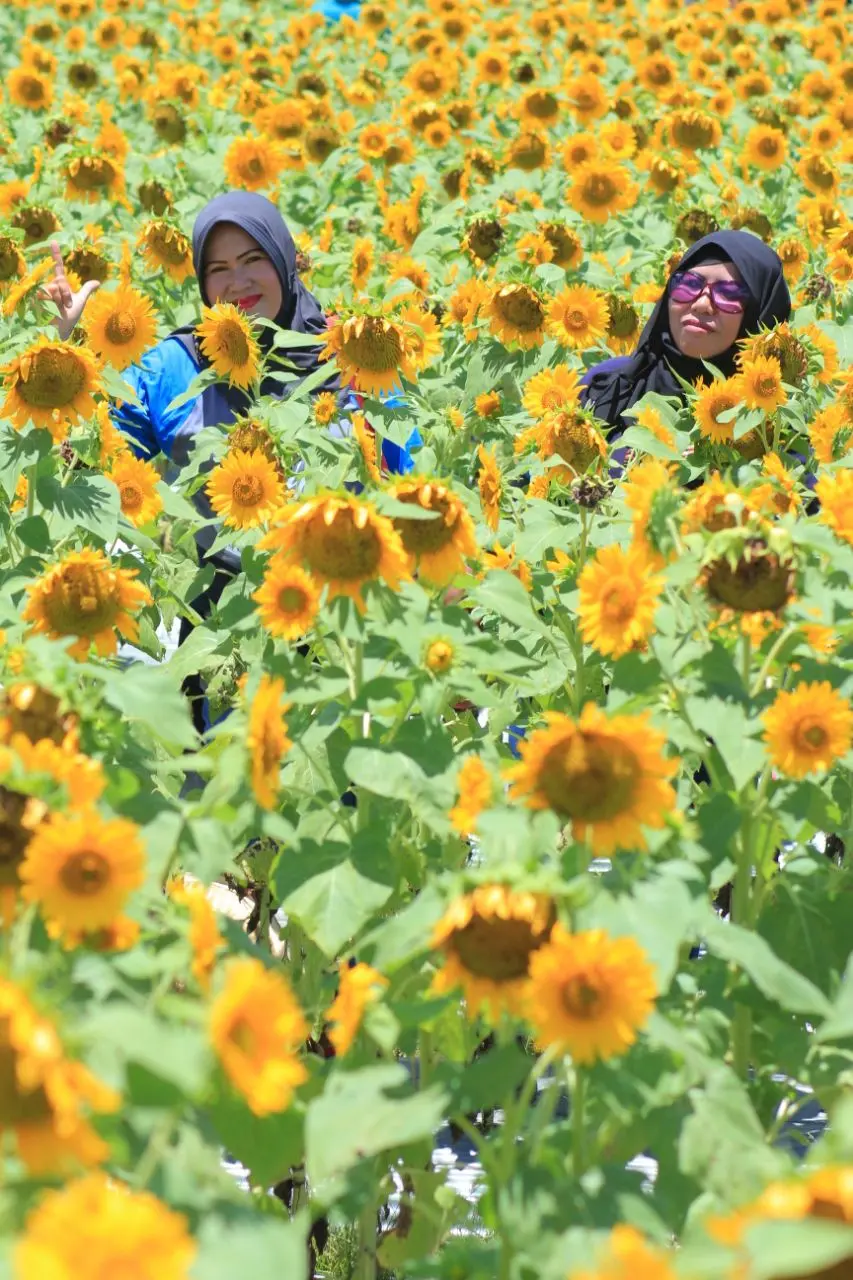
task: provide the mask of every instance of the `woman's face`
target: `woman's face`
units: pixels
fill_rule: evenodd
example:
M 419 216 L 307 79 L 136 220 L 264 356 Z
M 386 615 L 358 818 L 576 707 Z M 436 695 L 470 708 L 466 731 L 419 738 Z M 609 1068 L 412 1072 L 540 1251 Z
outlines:
M 720 311 L 715 306 L 707 289 L 691 302 L 677 302 L 670 296 L 668 306 L 670 333 L 679 350 L 689 358 L 712 359 L 728 349 L 737 341 L 743 321 L 743 310 L 732 312 Z M 709 285 L 719 281 L 743 282 L 743 278 L 734 263 L 706 261 L 689 269 L 691 273 L 702 277 Z
M 277 273 L 271 261 L 253 238 L 238 226 L 228 223 L 220 223 L 213 228 L 206 242 L 204 260 L 204 290 L 211 303 L 224 302 L 235 304 L 247 313 L 274 320 L 281 310 L 283 300 L 282 287 Z

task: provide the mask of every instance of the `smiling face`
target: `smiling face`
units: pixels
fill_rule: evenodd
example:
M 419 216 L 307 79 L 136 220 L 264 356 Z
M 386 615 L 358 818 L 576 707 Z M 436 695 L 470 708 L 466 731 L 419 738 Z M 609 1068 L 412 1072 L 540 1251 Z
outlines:
M 283 300 L 282 287 L 273 263 L 251 236 L 235 224 L 221 222 L 212 229 L 205 246 L 203 276 L 205 293 L 211 304 L 222 301 L 235 304 L 248 313 L 272 320 L 279 314 Z
M 670 334 L 681 352 L 690 358 L 701 359 L 712 359 L 731 347 L 738 339 L 743 321 L 743 311 L 733 313 L 717 310 L 707 289 L 694 301 L 681 303 L 669 298 L 668 307 Z M 731 262 L 706 261 L 689 269 L 691 273 L 701 277 L 710 284 L 719 281 L 743 282 L 743 278 L 737 267 Z

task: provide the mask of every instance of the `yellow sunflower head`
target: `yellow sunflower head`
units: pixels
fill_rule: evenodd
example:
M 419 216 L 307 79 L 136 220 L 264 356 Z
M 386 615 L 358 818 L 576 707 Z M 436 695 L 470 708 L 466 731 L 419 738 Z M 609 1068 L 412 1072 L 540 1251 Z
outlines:
M 401 580 L 409 578 L 408 559 L 398 533 L 389 519 L 378 514 L 372 506 L 348 495 L 320 494 L 300 504 L 294 503 L 280 511 L 280 523 L 262 537 L 259 548 L 278 550 L 289 563 L 302 564 L 319 587 L 326 586 L 330 597 L 349 596 L 360 610 L 365 608 L 362 589 L 366 584 L 383 580 L 396 591 Z
M 133 525 L 140 527 L 149 523 L 157 517 L 162 510 L 163 502 L 157 490 L 160 477 L 156 467 L 151 463 L 136 457 L 127 450 L 118 455 L 113 462 L 107 476 L 118 487 L 122 512 Z
M 473 1018 L 485 1008 L 494 1021 L 504 1012 L 521 1013 L 532 955 L 547 942 L 556 921 L 554 905 L 548 896 L 517 891 L 500 884 L 481 885 L 456 899 L 435 927 L 432 939 L 433 948 L 441 953 L 442 966 L 433 981 L 433 988 L 440 992 L 463 989 L 468 1016 Z
M 663 755 L 665 736 L 651 726 L 648 714 L 607 716 L 602 710 L 588 703 L 577 722 L 560 713 L 546 713 L 547 727 L 531 733 L 520 746 L 521 762 L 509 769 L 513 798 L 523 800 L 530 808 L 551 810 L 571 821 L 574 838 L 587 841 L 596 855 L 608 855 L 618 849 L 646 849 L 644 826 L 662 828 L 675 808 L 675 793 L 669 781 L 679 762 Z
M 351 380 L 356 389 L 369 395 L 393 390 L 403 377 L 414 379 L 415 371 L 409 352 L 406 330 L 402 325 L 379 315 L 359 314 L 339 321 L 327 332 L 327 344 L 322 356 L 336 358 L 344 380 Z
M 329 1038 L 337 1056 L 343 1056 L 351 1049 L 363 1021 L 366 1009 L 381 998 L 382 991 L 388 984 L 388 979 L 364 962 L 340 965 L 338 992 L 326 1015 L 326 1020 L 330 1023 Z
M 419 577 L 440 586 L 446 585 L 456 574 L 464 570 L 464 558 L 476 555 L 477 547 L 473 521 L 461 499 L 446 486 L 433 480 L 422 478 L 411 478 L 393 485 L 390 492 L 396 500 L 433 515 L 430 519 L 394 517 L 393 524 L 400 536 L 412 572 L 417 570 Z
M 177 228 L 160 217 L 148 222 L 141 228 L 138 244 L 150 269 L 155 272 L 164 271 L 173 282 L 180 283 L 194 273 L 191 246 L 186 236 Z
M 641 548 L 632 547 L 626 552 L 613 543 L 601 548 L 585 566 L 578 579 L 580 597 L 578 614 L 582 638 L 600 653 L 617 658 L 631 651 L 643 648 L 653 630 L 655 611 L 663 589 L 663 579 L 650 571 L 645 553 Z
M 263 674 L 248 711 L 247 745 L 250 757 L 252 790 L 259 805 L 265 809 L 273 809 L 278 796 L 280 763 L 292 744 L 287 735 L 284 713 L 290 705 L 283 701 L 284 683 L 281 678 L 273 678 Z
M 826 681 L 799 684 L 794 690 L 778 692 L 773 703 L 763 716 L 765 742 L 769 758 L 775 767 L 787 776 L 797 778 L 824 773 L 849 752 L 853 735 L 853 709 L 848 699 Z
M 586 285 L 567 287 L 552 298 L 547 311 L 548 332 L 562 347 L 583 350 L 589 348 L 606 335 L 610 321 L 610 312 L 605 295 Z
M 78 637 L 68 651 L 76 657 L 85 658 L 92 642 L 103 657 L 117 651 L 116 631 L 132 643 L 138 638 L 138 623 L 132 615 L 152 602 L 148 589 L 136 581 L 137 569 L 116 568 L 101 551 L 85 547 L 82 551 L 70 553 L 33 582 L 28 589 L 28 601 L 22 615 L 23 619 L 33 624 L 34 630 L 54 638 Z
M 546 310 L 542 297 L 529 285 L 518 283 L 496 285 L 487 307 L 491 332 L 505 345 L 518 347 L 524 350 L 540 345 L 543 339 Z
M 99 366 L 94 355 L 85 348 L 40 336 L 33 345 L 15 357 L 3 370 L 6 396 L 2 411 L 19 429 L 31 421 L 34 426 L 48 429 L 56 441 L 64 440 L 70 426 L 82 419 L 95 417 L 96 407 L 93 395 L 101 390 Z
M 228 380 L 229 384 L 245 390 L 258 379 L 260 371 L 259 361 L 260 351 L 249 320 L 239 308 L 232 304 L 220 302 L 211 307 L 203 307 L 203 322 L 196 327 L 196 333 L 202 354 L 217 375 Z
M 318 613 L 320 601 L 319 588 L 309 574 L 298 565 L 292 563 L 285 557 L 273 556 L 269 563 L 261 586 L 253 597 L 259 607 L 259 617 L 262 624 L 274 637 L 289 641 L 299 639 L 310 630 Z
M 206 485 L 206 492 L 214 511 L 222 518 L 227 526 L 240 529 L 256 527 L 268 520 L 284 501 L 284 489 L 277 466 L 260 450 L 249 452 L 236 450 L 228 452 L 223 460 L 212 471 Z
M 137 362 L 156 340 L 157 322 L 151 302 L 142 294 L 128 286 L 124 285 L 113 291 L 99 291 L 86 306 L 86 330 L 88 342 L 97 355 L 119 370 Z

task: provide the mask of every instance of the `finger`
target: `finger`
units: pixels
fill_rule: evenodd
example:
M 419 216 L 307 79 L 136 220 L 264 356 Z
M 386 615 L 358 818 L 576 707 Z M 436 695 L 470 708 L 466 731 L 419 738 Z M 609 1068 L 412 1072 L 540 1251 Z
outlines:
M 60 247 L 57 241 L 53 240 L 50 244 L 50 249 L 54 264 L 54 270 L 55 282 L 58 287 L 58 296 L 56 300 L 59 306 L 66 308 L 71 305 L 73 295 L 67 279 Z
M 96 280 L 89 280 L 83 284 L 77 296 L 83 306 L 91 295 L 100 288 L 100 282 Z

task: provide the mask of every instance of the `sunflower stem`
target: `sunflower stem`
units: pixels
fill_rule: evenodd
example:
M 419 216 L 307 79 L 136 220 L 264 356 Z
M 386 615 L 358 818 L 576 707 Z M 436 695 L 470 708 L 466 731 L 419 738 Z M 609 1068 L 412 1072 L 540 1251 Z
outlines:
M 749 695 L 751 685 L 752 647 L 750 637 L 744 634 L 741 638 L 741 676 L 745 692 Z
M 35 505 L 35 480 L 37 464 L 32 464 L 30 467 L 26 468 L 24 473 L 27 480 L 26 519 L 31 519 L 34 513 Z
M 377 1235 L 376 1212 L 376 1206 L 371 1202 L 361 1213 L 358 1224 L 359 1246 L 358 1257 L 355 1274 L 355 1280 L 376 1280 L 377 1274 L 376 1239 Z
M 740 845 L 733 886 L 731 912 L 731 922 L 745 928 L 751 928 L 752 858 L 752 836 L 754 824 L 752 812 L 748 809 L 744 814 Z M 740 1079 L 746 1079 L 749 1066 L 752 1019 L 751 1010 L 745 1005 L 736 1002 L 732 1021 L 730 1045 L 733 1069 Z
M 785 628 L 781 633 L 772 646 L 751 689 L 751 698 L 759 696 L 769 675 L 771 667 L 783 645 L 796 630 L 796 626 L 791 625 Z
M 585 1132 L 584 1123 L 586 1078 L 582 1067 L 575 1063 L 574 1078 L 574 1087 L 571 1094 L 570 1105 L 570 1114 L 572 1134 L 572 1165 L 574 1176 L 579 1179 L 585 1170 Z

